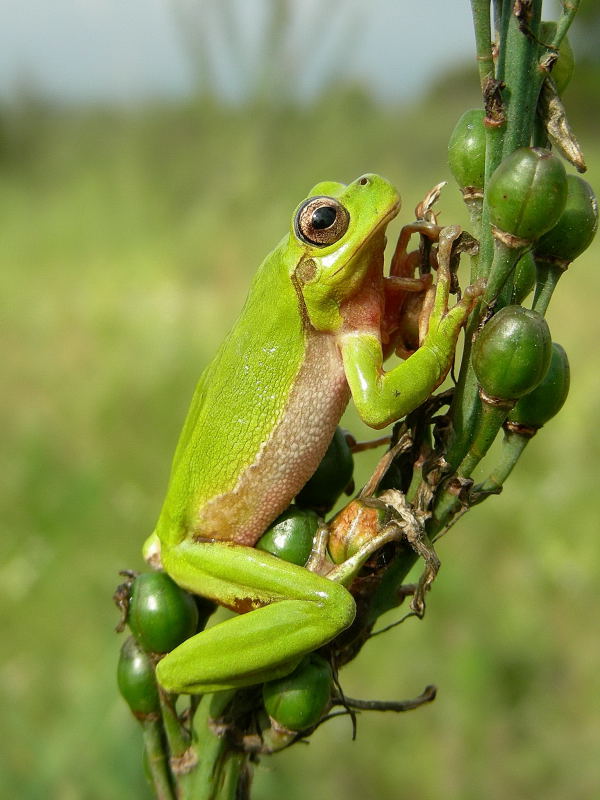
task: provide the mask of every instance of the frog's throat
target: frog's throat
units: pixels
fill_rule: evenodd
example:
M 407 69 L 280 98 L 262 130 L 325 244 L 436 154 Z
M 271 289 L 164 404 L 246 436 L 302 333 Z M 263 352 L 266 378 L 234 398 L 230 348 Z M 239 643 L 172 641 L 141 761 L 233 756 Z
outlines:
M 305 357 L 289 395 L 287 404 L 266 441 L 262 443 L 252 464 L 242 471 L 233 489 L 215 496 L 203 505 L 194 523 L 194 537 L 199 540 L 227 540 L 250 546 L 254 544 L 273 520 L 284 510 L 313 473 L 323 457 L 350 396 L 340 354 L 334 336 L 308 328 Z

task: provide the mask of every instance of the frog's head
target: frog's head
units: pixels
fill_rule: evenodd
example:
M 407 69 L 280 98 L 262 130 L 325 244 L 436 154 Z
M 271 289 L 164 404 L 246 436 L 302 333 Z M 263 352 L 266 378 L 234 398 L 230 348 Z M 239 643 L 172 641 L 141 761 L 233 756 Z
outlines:
M 365 174 L 348 185 L 334 182 L 318 183 L 296 210 L 293 216 L 289 240 L 291 277 L 304 300 L 308 316 L 313 326 L 320 330 L 337 330 L 341 324 L 340 306 L 361 288 L 374 265 L 381 269 L 387 224 L 398 212 L 400 201 L 395 188 L 386 180 L 376 174 Z

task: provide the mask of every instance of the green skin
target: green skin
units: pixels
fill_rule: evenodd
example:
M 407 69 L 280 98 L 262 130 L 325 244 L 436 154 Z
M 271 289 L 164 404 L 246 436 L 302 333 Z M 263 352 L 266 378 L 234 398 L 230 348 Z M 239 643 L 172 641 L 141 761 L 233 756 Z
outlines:
M 323 196 L 346 209 L 350 221 L 336 240 L 324 245 L 307 243 L 298 233 L 297 208 L 289 232 L 258 269 L 240 317 L 200 379 L 174 457 L 168 492 L 154 533 L 145 544 L 145 557 L 155 566 L 161 566 L 181 587 L 235 610 L 240 614 L 191 637 L 159 662 L 156 677 L 169 692 L 204 693 L 249 685 L 284 676 L 293 670 L 304 655 L 324 645 L 351 624 L 355 614 L 355 602 L 346 588 L 367 558 L 391 538 L 389 533 L 375 536 L 352 557 L 331 569 L 325 577 L 253 547 L 267 527 L 288 505 L 315 470 L 325 452 L 350 396 L 367 425 L 380 429 L 419 406 L 444 379 L 452 362 L 457 338 L 473 303 L 474 294 L 468 290 L 462 300 L 448 312 L 449 272 L 440 267 L 426 337 L 413 356 L 384 372 L 382 340 L 389 353 L 386 331 L 382 329 L 389 278 L 383 276 L 385 229 L 400 207 L 398 193 L 386 180 L 370 173 L 347 185 L 326 181 L 315 186 L 308 198 Z

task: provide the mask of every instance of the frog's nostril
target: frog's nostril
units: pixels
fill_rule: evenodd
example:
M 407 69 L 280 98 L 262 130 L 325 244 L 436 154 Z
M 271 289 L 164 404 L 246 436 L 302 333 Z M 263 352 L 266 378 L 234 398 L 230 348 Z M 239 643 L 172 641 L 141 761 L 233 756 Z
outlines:
M 370 182 L 368 178 L 366 177 L 362 177 L 359 182 L 359 185 L 364 186 L 369 184 Z

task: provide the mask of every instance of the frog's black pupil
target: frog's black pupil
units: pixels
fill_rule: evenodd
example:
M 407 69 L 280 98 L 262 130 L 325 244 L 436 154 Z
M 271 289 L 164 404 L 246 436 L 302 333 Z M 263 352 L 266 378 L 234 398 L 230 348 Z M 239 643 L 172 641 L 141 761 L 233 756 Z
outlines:
M 328 228 L 335 222 L 336 216 L 336 211 L 335 207 L 329 206 L 321 206 L 314 211 L 311 218 L 311 223 L 313 228 L 319 230 Z

